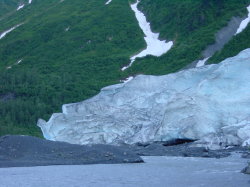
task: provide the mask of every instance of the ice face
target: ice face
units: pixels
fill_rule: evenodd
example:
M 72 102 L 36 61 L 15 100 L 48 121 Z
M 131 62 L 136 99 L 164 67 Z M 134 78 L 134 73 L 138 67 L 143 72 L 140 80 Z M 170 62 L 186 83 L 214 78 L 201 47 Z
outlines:
M 148 22 L 147 21 L 145 16 L 142 12 L 138 10 L 137 6 L 140 1 L 138 0 L 137 1 L 136 3 L 131 5 L 131 9 L 135 12 L 135 15 L 138 21 L 139 25 L 143 32 L 145 36 L 144 39 L 145 40 L 147 45 L 146 49 L 145 49 L 138 54 L 130 58 L 131 61 L 129 65 L 122 68 L 122 72 L 123 71 L 130 67 L 134 62 L 136 58 L 140 58 L 144 57 L 148 55 L 156 56 L 158 57 L 164 54 L 170 50 L 173 45 L 173 43 L 172 41 L 168 42 L 159 40 L 159 33 L 153 33 L 150 27 L 150 23 Z
M 242 21 L 236 33 L 234 34 L 236 35 L 242 32 L 248 25 L 250 21 L 250 4 L 247 8 L 248 12 L 248 17 Z
M 250 133 L 243 132 L 249 132 L 250 116 L 250 48 L 243 51 L 235 57 L 227 59 L 219 64 L 205 66 L 198 68 L 190 69 L 167 75 L 159 76 L 140 75 L 127 82 L 103 88 L 99 94 L 87 100 L 77 103 L 63 105 L 63 113 L 59 114 L 53 114 L 48 122 L 38 123 L 44 133 L 46 131 L 46 136 L 54 140 L 80 144 L 93 144 L 97 143 L 112 144 L 117 144 L 123 142 L 130 144 L 138 142 L 159 141 L 165 141 L 177 138 L 192 139 L 198 139 L 200 144 L 207 145 L 222 145 L 224 146 L 246 144 L 250 138 Z

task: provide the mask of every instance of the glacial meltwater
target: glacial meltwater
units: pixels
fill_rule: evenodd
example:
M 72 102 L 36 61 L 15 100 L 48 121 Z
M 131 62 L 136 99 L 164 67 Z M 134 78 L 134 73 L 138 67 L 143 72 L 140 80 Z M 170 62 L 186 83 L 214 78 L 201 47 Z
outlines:
M 155 187 L 183 187 L 188 186 L 197 187 L 201 186 L 214 187 L 250 187 L 250 176 L 241 173 L 241 170 L 246 166 L 247 160 L 239 157 L 239 155 L 235 155 L 230 157 L 221 159 L 207 158 L 169 157 L 143 157 L 146 163 L 136 164 L 120 164 L 106 165 L 102 164 L 96 165 L 59 166 L 31 167 L 9 168 L 0 168 L 0 186 L 17 187 L 52 187 L 72 187 L 70 186 L 79 187 L 87 186 L 106 187 L 118 186 Z

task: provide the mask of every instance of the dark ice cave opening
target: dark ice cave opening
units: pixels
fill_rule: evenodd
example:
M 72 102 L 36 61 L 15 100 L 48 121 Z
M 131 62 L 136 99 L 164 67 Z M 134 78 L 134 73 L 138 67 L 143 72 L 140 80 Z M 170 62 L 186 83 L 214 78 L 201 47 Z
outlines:
M 161 142 L 163 146 L 171 146 L 178 145 L 182 144 L 189 143 L 197 141 L 198 140 L 188 139 L 174 139 L 172 140 Z

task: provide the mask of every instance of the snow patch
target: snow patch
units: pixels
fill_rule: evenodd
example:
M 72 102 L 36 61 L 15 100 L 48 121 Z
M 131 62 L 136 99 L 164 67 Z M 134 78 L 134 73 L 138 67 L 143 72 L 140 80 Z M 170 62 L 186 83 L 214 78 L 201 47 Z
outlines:
M 4 32 L 0 34 L 0 40 L 3 38 L 9 33 L 17 28 L 23 24 L 19 24 L 11 28 L 6 31 L 4 31 Z
M 113 0 L 109 0 L 104 4 L 106 5 L 110 4 L 112 1 Z
M 29 4 L 33 3 L 32 2 L 32 0 L 29 0 Z
M 131 76 L 129 77 L 124 80 L 120 80 L 120 82 L 124 83 L 128 83 L 129 82 L 132 80 L 133 80 L 133 78 L 135 77 Z
M 236 33 L 234 34 L 236 35 L 242 32 L 248 25 L 250 21 L 250 4 L 247 8 L 248 12 L 248 17 L 242 21 Z
M 156 56 L 158 57 L 164 54 L 170 50 L 173 45 L 173 43 L 172 41 L 168 42 L 159 40 L 159 33 L 153 33 L 150 27 L 150 23 L 149 22 L 148 23 L 144 14 L 138 10 L 137 6 L 140 1 L 138 0 L 137 1 L 136 3 L 131 5 L 131 9 L 135 12 L 135 15 L 138 21 L 140 27 L 145 35 L 144 40 L 145 40 L 147 45 L 146 49 L 145 49 L 138 54 L 135 54 L 137 55 L 131 57 L 130 60 L 131 61 L 129 65 L 122 68 L 122 71 L 126 70 L 127 68 L 131 67 L 134 62 L 136 58 L 140 58 L 144 57 L 148 55 Z
M 22 61 L 22 59 L 18 60 L 16 64 L 20 64 Z
M 65 30 L 65 32 L 69 31 L 70 27 L 67 27 Z
M 24 8 L 25 4 L 22 4 L 18 6 L 17 11 L 23 8 Z
M 202 60 L 199 60 L 197 63 L 196 67 L 200 67 L 204 66 L 206 62 L 210 57 L 206 58 Z
M 23 60 L 24 59 L 21 59 L 19 60 L 14 64 L 10 66 L 6 67 L 6 69 L 11 69 L 13 65 L 17 65 L 21 63 Z

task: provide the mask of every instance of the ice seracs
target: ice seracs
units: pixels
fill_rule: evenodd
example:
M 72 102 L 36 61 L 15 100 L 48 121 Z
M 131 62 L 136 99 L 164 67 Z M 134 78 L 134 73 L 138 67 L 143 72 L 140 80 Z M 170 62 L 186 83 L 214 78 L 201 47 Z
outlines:
M 23 24 L 19 24 L 7 30 L 0 34 L 0 40 L 3 38 L 9 33 L 14 30 L 18 27 L 22 25 Z
M 250 87 L 250 49 L 246 49 L 235 57 L 227 59 L 219 64 L 203 66 L 202 68 L 195 68 L 182 71 L 172 74 L 161 76 L 140 75 L 136 77 L 128 82 L 110 86 L 103 88 L 99 94 L 87 100 L 77 103 L 62 105 L 63 112 L 52 115 L 48 122 L 40 119 L 37 125 L 41 127 L 45 138 L 52 140 L 63 141 L 79 144 L 118 144 L 123 142 L 130 144 L 138 142 L 165 141 L 179 138 L 186 139 L 199 140 L 198 145 L 205 145 L 209 147 L 224 147 L 234 145 L 246 145 L 250 140 L 249 126 L 250 122 L 250 94 L 248 90 Z
M 145 36 L 144 39 L 145 40 L 147 45 L 146 49 L 145 49 L 138 54 L 135 55 L 130 58 L 130 63 L 129 65 L 122 68 L 122 72 L 123 71 L 130 67 L 134 62 L 136 58 L 141 58 L 146 56 L 149 55 L 157 56 L 158 57 L 164 54 L 170 50 L 173 45 L 173 43 L 172 41 L 166 42 L 164 39 L 163 41 L 159 40 L 159 33 L 153 33 L 151 30 L 149 21 L 148 23 L 145 16 L 141 11 L 138 10 L 137 6 L 140 1 L 138 0 L 135 3 L 131 5 L 131 9 L 135 12 L 135 15 L 138 21 L 139 25 L 143 32 Z
M 247 8 L 248 12 L 248 17 L 242 21 L 236 33 L 234 34 L 236 35 L 242 32 L 248 25 L 250 21 L 250 4 Z

